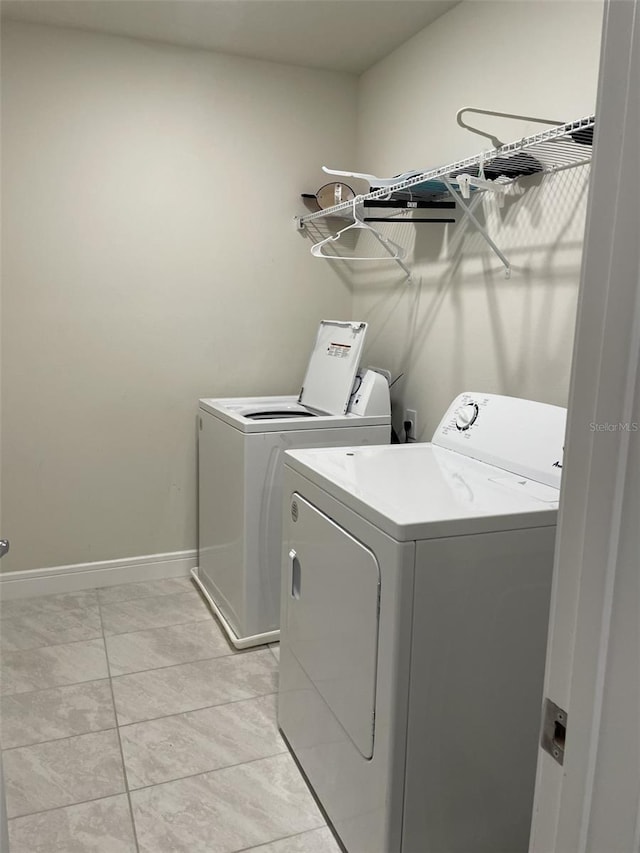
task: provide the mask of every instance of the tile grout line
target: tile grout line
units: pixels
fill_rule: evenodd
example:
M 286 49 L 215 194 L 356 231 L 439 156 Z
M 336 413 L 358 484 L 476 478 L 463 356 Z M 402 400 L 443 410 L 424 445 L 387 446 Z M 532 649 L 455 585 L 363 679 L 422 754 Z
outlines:
M 118 674 L 109 676 L 113 678 L 124 678 L 150 672 L 154 672 L 171 669 L 180 666 L 186 666 L 194 663 L 203 663 L 208 661 L 221 660 L 235 657 L 242 656 L 260 651 L 270 654 L 275 658 L 268 649 L 257 649 L 245 651 L 209 657 L 201 659 L 174 664 L 170 664 L 158 667 L 153 667 L 149 669 L 139 670 L 128 673 Z
M 289 751 L 283 741 L 284 748 L 282 752 L 278 752 L 273 754 L 252 759 L 246 761 L 224 766 L 210 770 L 201 771 L 183 776 L 176 779 L 169 779 L 162 782 L 158 782 L 132 789 L 134 794 L 141 791 L 186 780 L 209 775 L 240 767 L 275 758 L 285 755 L 290 757 Z
M 273 758 L 283 755 L 288 754 L 288 749 L 283 741 L 283 747 L 282 751 L 277 752 L 246 761 L 239 761 L 233 764 L 224 765 L 207 770 L 196 772 L 157 782 L 150 783 L 133 788 L 131 793 L 135 793 L 157 787 L 161 785 L 170 784 L 227 770 L 247 765 L 257 761 L 267 760 Z
M 126 796 L 126 791 L 116 793 L 94 798 L 60 806 L 56 806 L 36 811 L 12 816 L 8 818 L 8 822 L 19 820 L 66 809 L 74 808 L 79 806 L 119 797 Z
M 97 634 L 55 643 L 45 643 L 41 645 L 31 646 L 24 648 L 6 649 L 3 642 L 2 654 L 14 654 L 24 652 L 34 652 L 46 648 L 62 645 L 70 645 L 74 643 L 89 642 L 93 640 L 100 639 L 103 635 L 101 629 Z M 57 611 L 44 612 L 46 616 L 59 618 L 70 614 L 87 613 L 95 612 L 100 620 L 99 605 L 96 597 L 95 603 L 87 604 L 81 607 L 64 609 Z M 37 619 L 43 615 L 42 613 L 32 613 L 5 617 L 0 620 L 0 629 L 2 624 L 9 625 L 15 624 L 25 620 Z M 27 626 L 28 631 L 33 631 L 33 627 Z
M 197 600 L 206 606 L 206 602 L 198 592 L 197 590 L 187 590 L 176 592 L 168 593 L 157 595 L 151 595 L 132 597 L 111 601 L 102 601 L 98 595 L 97 602 L 100 607 L 117 607 L 123 605 L 136 604 L 137 607 L 140 602 L 155 601 L 162 599 L 168 599 L 174 597 L 190 597 Z
M 220 655 L 210 656 L 202 658 L 196 658 L 187 660 L 180 663 L 166 664 L 139 670 L 133 670 L 128 672 L 118 673 L 111 676 L 114 678 L 121 678 L 159 670 L 163 669 L 167 669 L 178 666 L 187 665 L 193 663 L 202 663 L 211 660 L 219 660 L 233 656 L 233 652 L 229 652 Z M 121 637 L 126 635 L 117 635 Z
M 102 728 L 56 738 L 49 738 L 48 740 L 31 742 L 15 746 L 6 747 L 2 747 L 2 754 L 21 749 L 28 749 L 32 747 L 41 746 L 52 743 L 61 743 L 72 739 L 89 735 L 100 734 L 111 731 L 115 731 L 117 727 L 117 723 L 114 718 L 114 725 Z M 102 679 L 106 681 L 108 679 Z M 115 710 L 114 715 L 115 718 Z
M 173 664 L 169 664 L 151 668 L 122 673 L 110 674 L 110 667 L 108 670 L 109 674 L 98 678 L 91 678 L 86 680 L 55 685 L 43 688 L 36 688 L 24 691 L 10 692 L 4 692 L 0 689 L 0 697 L 20 696 L 45 690 L 52 690 L 65 687 L 70 687 L 102 680 L 109 678 L 120 678 L 187 665 L 194 663 L 203 663 L 207 661 L 220 660 L 231 657 L 248 655 L 260 651 L 268 651 L 263 646 L 245 650 L 237 650 L 231 649 L 223 654 L 204 657 Z M 43 648 L 56 648 L 62 645 L 73 645 L 74 643 L 101 641 L 105 654 L 105 658 L 108 664 L 107 636 L 101 635 L 100 637 L 49 646 L 40 647 L 36 649 L 20 650 L 12 653 L 19 653 L 39 650 Z M 145 629 L 141 631 L 127 632 L 123 634 L 108 636 L 125 636 L 129 634 L 141 633 L 146 630 L 162 630 L 158 629 Z M 199 620 L 195 623 L 179 623 L 180 625 L 187 624 L 198 624 Z M 174 627 L 173 625 L 164 627 Z
M 17 697 L 29 696 L 31 694 L 76 687 L 108 680 L 108 675 L 91 678 L 84 681 L 74 682 L 50 686 L 49 687 L 37 688 L 30 690 L 11 693 L 5 693 L 0 690 L 0 700 L 9 699 L 13 699 Z
M 266 847 L 272 844 L 291 839 L 293 839 L 311 832 L 315 832 L 327 828 L 331 832 L 327 823 L 325 821 L 322 826 L 313 828 L 300 832 L 278 837 L 278 838 L 253 846 L 240 848 L 230 852 L 233 853 L 251 853 L 251 851 L 259 851 L 261 848 Z
M 71 640 L 60 643 L 52 643 L 24 648 L 12 649 L 3 649 L 3 654 L 9 653 L 14 654 L 24 652 L 33 652 L 62 645 L 71 645 L 75 643 L 88 642 L 99 639 L 106 639 L 110 637 L 122 636 L 133 633 L 138 633 L 149 630 L 161 630 L 165 628 L 175 627 L 207 621 L 211 615 L 209 613 L 201 618 L 187 620 L 183 622 L 165 624 L 111 633 L 105 633 L 103 628 L 97 635 L 82 638 L 77 640 Z M 101 622 L 102 622 L 101 605 L 91 605 L 97 610 Z M 19 617 L 11 617 L 12 622 L 21 618 Z M 85 610 L 90 608 L 82 608 Z
M 187 624 L 194 624 L 206 621 L 210 616 L 210 614 L 206 614 L 201 618 L 193 619 L 189 619 L 183 622 L 173 623 L 154 626 L 150 626 L 143 628 L 138 628 L 132 631 L 132 630 L 121 631 L 112 633 L 102 633 L 105 640 L 110 637 L 122 636 L 127 634 L 138 633 L 148 630 L 161 630 L 165 628 L 175 627 Z
M 190 619 L 183 622 L 160 625 L 109 634 L 105 633 L 101 610 L 103 606 L 116 606 L 134 601 L 145 601 L 149 599 L 167 598 L 173 596 L 190 595 L 199 599 L 206 607 L 206 603 L 199 594 L 197 590 L 192 591 L 188 590 L 184 592 L 162 594 L 130 599 L 125 599 L 121 601 L 102 604 L 97 595 L 95 603 L 88 604 L 81 607 L 62 609 L 58 611 L 49 611 L 46 615 L 57 616 L 75 612 L 83 612 L 94 609 L 98 612 L 101 624 L 101 633 L 91 637 L 84 637 L 78 640 L 72 640 L 61 643 L 49 643 L 24 649 L 18 649 L 4 650 L 5 653 L 13 653 L 31 651 L 36 651 L 43 648 L 47 648 L 57 645 L 68 645 L 78 642 L 85 642 L 110 636 L 119 636 L 123 634 L 134 633 L 145 630 L 153 630 L 204 621 L 212 615 L 208 610 L 206 615 L 198 619 Z M 0 622 L 11 623 L 26 617 L 18 615 L 0 618 Z M 41 614 L 27 614 L 27 618 L 42 615 Z
M 137 725 L 142 725 L 151 722 L 182 716 L 216 708 L 222 708 L 243 702 L 255 701 L 261 699 L 271 696 L 277 696 L 277 691 L 259 694 L 253 696 L 231 700 L 226 702 L 198 707 L 172 713 L 126 723 L 117 723 L 118 728 L 125 728 Z
M 44 611 L 46 615 L 57 616 L 63 615 L 70 612 L 77 612 L 101 606 L 115 606 L 129 603 L 135 601 L 145 601 L 150 599 L 167 598 L 172 596 L 187 595 L 198 596 L 197 590 L 186 590 L 168 593 L 154 594 L 121 599 L 120 600 L 103 602 L 100 598 L 99 594 L 96 595 L 95 600 L 75 607 L 65 607 Z M 42 611 L 29 613 L 6 614 L 0 608 L 0 623 L 33 616 L 37 617 L 42 615 Z M 15 601 L 27 601 L 31 600 L 28 596 L 23 599 L 15 599 Z M 102 588 L 96 588 L 96 593 Z M 47 598 L 50 596 L 42 596 L 42 598 Z M 41 597 L 34 597 L 35 600 Z
M 102 607 L 98 601 L 98 609 L 103 641 L 105 648 L 105 653 L 109 685 L 116 728 L 116 733 L 121 760 L 123 777 L 128 804 L 134 843 L 137 853 L 140 853 L 140 846 L 138 840 L 137 829 L 134 816 L 128 779 L 126 765 L 118 721 L 118 717 L 109 661 L 109 658 L 106 647 L 106 637 L 104 633 L 104 625 L 102 617 Z
M 117 604 L 149 598 L 158 598 L 173 595 L 179 595 L 191 592 L 198 594 L 198 590 L 193 583 L 184 587 L 182 591 L 177 591 L 166 593 L 160 593 L 154 592 L 148 595 L 136 595 L 115 601 L 102 602 L 100 598 L 100 591 L 113 589 L 117 587 L 130 585 L 127 583 L 101 587 L 90 587 L 84 590 L 78 590 L 65 593 L 54 593 L 42 596 L 24 596 L 6 600 L 0 599 L 0 622 L 4 618 L 19 618 L 15 616 L 2 616 L 2 609 L 15 601 L 33 601 L 96 592 L 95 601 L 76 607 L 64 607 L 48 611 L 52 613 L 62 613 L 68 610 L 79 610 L 99 604 Z M 171 578 L 163 578 L 159 580 L 171 580 L 178 581 L 183 579 L 190 579 L 188 575 Z M 130 584 L 147 583 L 146 581 L 138 581 Z
M 250 760 L 192 774 L 147 785 L 132 789 L 131 794 L 165 785 L 212 774 L 254 763 L 289 754 L 285 744 L 285 749 L 280 752 Z M 68 804 L 61 806 L 55 806 L 48 808 L 9 817 L 10 821 L 34 816 L 77 806 L 127 795 L 128 790 L 116 793 Z M 298 835 L 322 827 L 313 827 L 309 830 L 305 830 L 301 833 L 294 833 Z M 132 822 L 136 825 L 131 811 Z M 326 822 L 321 825 L 326 827 Z M 240 850 L 233 853 L 241 853 Z M 243 850 L 253 848 L 242 848 Z M 267 844 L 272 842 L 262 842 Z
M 39 609 L 34 612 L 17 613 L 12 615 L 4 615 L 0 617 L 0 624 L 16 620 L 38 618 L 43 616 L 58 616 L 81 612 L 99 607 L 97 596 L 95 601 L 84 604 L 80 606 L 46 610 Z
M 10 650 L 2 649 L 2 655 L 13 654 L 19 654 L 38 651 L 44 648 L 56 648 L 62 646 L 73 645 L 81 643 L 89 643 L 94 641 L 103 639 L 103 634 L 101 634 L 96 637 L 60 643 L 54 643 L 44 646 L 26 649 L 20 649 Z
M 141 595 L 129 597 L 111 601 L 103 601 L 98 593 L 102 589 L 111 589 L 115 587 L 101 587 L 97 588 L 98 594 L 97 598 L 98 602 L 101 606 L 108 606 L 122 604 L 135 601 L 139 601 L 151 599 L 164 598 L 176 595 L 186 595 L 196 593 L 198 590 L 186 588 L 180 591 L 175 591 L 167 593 L 155 593 L 147 595 Z
M 27 607 L 24 613 L 6 614 L 7 606 L 11 609 L 10 605 L 14 602 L 22 601 L 27 602 L 34 602 L 57 597 L 57 593 L 51 596 L 26 596 L 21 598 L 11 599 L 8 601 L 0 602 L 0 623 L 6 620 L 19 618 L 26 616 L 41 615 L 42 611 L 34 613 L 29 613 Z M 49 615 L 58 615 L 70 611 L 82 610 L 90 607 L 97 606 L 98 602 L 97 590 L 91 589 L 84 592 L 96 592 L 94 600 L 83 603 L 74 603 L 73 606 L 54 608 L 43 611 Z M 64 592 L 58 595 L 66 595 Z
M 114 725 L 102 728 L 56 738 L 8 747 L 2 747 L 0 751 L 4 753 L 19 749 L 26 749 L 32 746 L 40 746 L 50 743 L 60 743 L 64 741 L 88 735 L 97 734 L 122 728 L 154 722 L 206 710 L 226 707 L 243 702 L 253 701 L 271 696 L 277 696 L 277 691 L 266 693 L 211 705 L 193 708 L 183 711 L 177 711 L 173 713 L 120 724 L 118 720 L 113 693 L 111 693 L 114 706 Z M 99 681 L 109 681 L 110 679 L 104 678 L 91 682 L 83 682 L 79 684 L 95 683 Z M 59 688 L 46 688 L 50 690 Z
M 265 647 L 257 647 L 245 650 L 236 650 L 229 646 L 229 650 L 219 655 L 210 655 L 203 658 L 192 659 L 181 663 L 164 665 L 140 670 L 134 670 L 130 672 L 118 673 L 114 675 L 54 685 L 48 687 L 17 691 L 4 691 L 0 688 L 0 696 L 13 696 L 22 695 L 48 689 L 53 689 L 96 681 L 109 677 L 117 678 L 147 672 L 193 663 L 197 663 L 239 655 L 249 654 L 255 651 L 263 651 Z M 32 652 L 38 652 L 44 649 L 54 649 L 59 647 L 100 641 L 105 654 L 105 658 L 108 658 L 107 649 L 107 640 L 113 637 L 118 637 L 175 627 L 180 627 L 190 624 L 199 624 L 206 620 L 198 620 L 190 622 L 124 632 L 120 634 L 108 635 L 101 634 L 95 637 L 63 643 L 58 643 L 26 649 L 12 650 L 8 652 L 2 649 L 2 655 L 13 654 L 26 654 Z
M 83 637 L 79 639 L 75 639 L 60 643 L 52 643 L 35 646 L 31 646 L 24 648 L 9 649 L 3 648 L 2 651 L 3 654 L 14 654 L 24 652 L 33 652 L 41 650 L 45 648 L 51 648 L 55 646 L 66 645 L 83 642 L 89 642 L 93 640 L 101 639 L 103 636 L 102 632 L 91 636 Z M 20 618 L 15 616 L 12 621 L 16 621 Z M 98 610 L 97 605 L 95 610 Z

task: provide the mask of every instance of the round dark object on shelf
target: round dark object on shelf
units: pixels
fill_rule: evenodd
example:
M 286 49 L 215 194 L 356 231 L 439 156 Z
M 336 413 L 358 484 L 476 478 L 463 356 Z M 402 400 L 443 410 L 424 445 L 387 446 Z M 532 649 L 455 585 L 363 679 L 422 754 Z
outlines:
M 316 196 L 318 204 L 321 209 L 327 209 L 343 202 L 352 200 L 355 196 L 355 192 L 351 187 L 344 183 L 338 182 L 332 182 L 324 185 L 317 191 Z

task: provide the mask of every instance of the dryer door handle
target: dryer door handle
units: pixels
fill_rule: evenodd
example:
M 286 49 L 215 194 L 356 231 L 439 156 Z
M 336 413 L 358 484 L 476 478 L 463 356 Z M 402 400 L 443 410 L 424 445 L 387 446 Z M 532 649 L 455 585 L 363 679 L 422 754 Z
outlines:
M 291 584 L 291 597 L 298 599 L 300 598 L 301 588 L 301 565 L 295 549 L 291 549 L 289 552 L 289 561 Z

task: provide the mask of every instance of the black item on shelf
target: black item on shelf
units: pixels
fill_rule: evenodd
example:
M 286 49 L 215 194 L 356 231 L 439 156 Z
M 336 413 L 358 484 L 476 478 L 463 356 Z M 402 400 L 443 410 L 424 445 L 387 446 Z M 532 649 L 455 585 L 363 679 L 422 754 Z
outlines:
M 578 144 L 591 146 L 593 143 L 594 126 L 592 126 L 587 128 L 578 130 L 570 134 L 573 141 Z
M 495 180 L 500 177 L 504 177 L 508 179 L 514 179 L 518 177 L 539 173 L 543 171 L 542 165 L 537 159 L 526 152 L 521 152 L 508 157 L 496 157 L 484 163 L 484 179 L 489 180 Z M 464 169 L 452 174 L 452 178 L 462 174 L 468 174 L 472 177 L 480 177 L 480 171 L 479 166 L 475 166 L 469 169 Z
M 446 203 L 441 200 L 449 196 L 449 192 L 446 186 L 441 180 L 430 180 L 406 189 L 394 191 L 391 198 L 397 202 L 402 202 L 406 207 L 417 205 L 433 206 Z
M 420 198 L 401 198 L 402 192 L 393 193 L 390 199 L 377 199 L 365 201 L 363 205 L 366 208 L 416 209 L 454 209 L 456 205 L 454 201 L 436 201 Z M 408 195 L 410 191 L 402 191 Z
M 407 223 L 418 223 L 422 222 L 437 223 L 455 223 L 456 219 L 452 217 L 416 217 L 403 219 L 396 217 L 364 217 L 363 222 L 384 222 Z
M 442 209 L 446 210 L 455 209 L 456 205 L 455 201 L 438 201 L 422 198 L 410 198 L 411 193 L 408 191 L 403 191 L 406 198 L 400 197 L 402 193 L 393 193 L 390 199 L 369 199 L 364 201 L 362 206 L 366 209 L 374 208 L 389 209 Z M 302 193 L 301 197 L 307 201 L 313 202 L 314 211 L 320 209 L 317 203 L 316 195 L 311 193 Z
M 490 180 L 494 180 L 499 177 L 514 178 L 521 176 L 536 174 L 543 171 L 542 165 L 536 158 L 525 152 L 520 153 L 506 158 L 495 158 L 487 163 L 484 168 L 485 177 Z

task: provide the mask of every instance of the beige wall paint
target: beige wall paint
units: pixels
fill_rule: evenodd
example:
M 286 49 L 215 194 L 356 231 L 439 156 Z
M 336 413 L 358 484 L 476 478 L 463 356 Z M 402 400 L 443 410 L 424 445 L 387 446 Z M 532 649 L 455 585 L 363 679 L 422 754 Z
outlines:
M 62 29 L 7 23 L 3 28 L 2 73 L 3 150 L 2 535 L 10 537 L 13 548 L 0 567 L 7 571 L 196 548 L 196 400 L 202 396 L 295 392 L 299 386 L 317 324 L 322 317 L 350 317 L 352 301 L 343 277 L 309 255 L 307 242 L 293 229 L 301 191 L 317 189 L 320 163 L 352 161 L 354 155 L 356 80 L 348 76 Z
M 601 2 L 491 2 L 468 0 L 424 30 L 356 81 L 351 77 L 87 33 L 8 23 L 3 29 L 2 535 L 12 538 L 12 553 L 1 562 L 4 571 L 195 548 L 195 402 L 199 396 L 289 392 L 297 387 L 319 317 L 349 315 L 370 320 L 365 360 L 406 374 L 393 391 L 398 413 L 406 406 L 418 409 L 420 438 L 427 439 L 453 395 L 469 387 L 566 403 L 587 188 L 587 170 L 572 170 L 539 181 L 527 178 L 502 212 L 488 199 L 483 210 L 493 236 L 515 266 L 510 282 L 484 241 L 467 226 L 399 225 L 381 227 L 410 250 L 415 283 L 408 288 L 393 265 L 359 266 L 352 276 L 353 299 L 347 269 L 309 257 L 309 240 L 292 229 L 300 191 L 318 188 L 321 163 L 385 174 L 443 164 L 490 146 L 455 124 L 455 111 L 464 104 L 570 120 L 594 110 L 601 17 Z M 490 128 L 507 141 L 539 129 L 535 124 L 491 122 Z
M 524 178 L 501 211 L 489 196 L 483 203 L 483 218 L 493 238 L 513 264 L 512 278 L 506 281 L 500 261 L 470 225 L 382 225 L 388 235 L 409 248 L 415 283 L 407 288 L 400 273 L 388 263 L 355 270 L 354 313 L 371 322 L 368 338 L 370 360 L 405 375 L 394 388 L 394 421 L 398 425 L 404 407 L 417 408 L 419 439 L 428 440 L 451 399 L 462 390 L 482 390 L 566 405 L 586 207 L 588 166 L 543 178 Z M 601 2 L 490 2 L 471 0 L 456 7 L 362 76 L 359 87 L 357 168 L 380 175 L 392 175 L 408 169 L 437 167 L 491 148 L 491 142 L 456 125 L 456 110 L 469 106 L 568 121 L 594 112 L 602 13 Z M 541 125 L 479 117 L 482 126 L 508 142 L 545 128 Z

